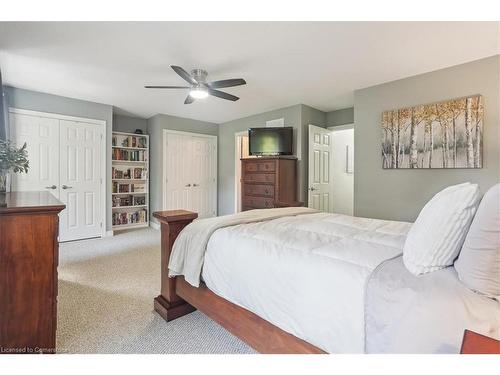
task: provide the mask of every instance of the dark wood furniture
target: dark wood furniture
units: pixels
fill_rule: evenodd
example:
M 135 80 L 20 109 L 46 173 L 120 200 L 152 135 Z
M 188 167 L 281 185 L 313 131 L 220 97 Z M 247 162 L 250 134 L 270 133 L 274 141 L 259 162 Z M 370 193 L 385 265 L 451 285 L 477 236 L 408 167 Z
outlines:
M 460 353 L 463 354 L 500 354 L 500 341 L 490 337 L 485 336 L 469 330 L 465 330 Z
M 154 308 L 167 322 L 198 309 L 244 341 L 260 353 L 324 353 L 322 350 L 284 331 L 253 313 L 228 301 L 212 292 L 202 283 L 199 288 L 193 287 L 181 277 L 168 278 L 168 263 L 173 244 L 181 230 L 197 217 L 197 213 L 181 210 L 154 212 L 153 216 L 161 222 L 161 294 L 154 299 Z
M 55 353 L 57 305 L 58 224 L 58 213 L 66 207 L 48 192 L 12 192 L 10 193 L 0 193 L 0 348 L 2 353 Z
M 294 157 L 285 157 L 269 157 L 247 158 L 241 159 L 241 169 L 242 173 L 241 182 L 242 211 L 259 208 L 273 208 L 278 207 L 277 202 L 291 206 L 293 202 L 301 203 L 297 201 L 297 159 Z

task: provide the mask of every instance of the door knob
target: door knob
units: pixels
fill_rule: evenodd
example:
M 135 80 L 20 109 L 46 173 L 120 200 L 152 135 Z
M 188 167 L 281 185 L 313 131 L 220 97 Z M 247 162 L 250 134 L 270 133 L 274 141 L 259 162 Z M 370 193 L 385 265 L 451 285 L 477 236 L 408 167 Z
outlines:
M 193 184 L 193 187 L 195 187 L 199 186 L 199 184 Z
M 55 189 L 58 187 L 55 185 L 51 185 L 53 186 L 47 186 L 44 188 L 49 189 Z
M 312 187 L 309 188 L 310 191 L 313 191 L 318 190 L 316 188 Z
M 62 185 L 62 189 L 66 190 L 67 189 L 71 189 L 72 187 L 73 186 Z
M 185 187 L 191 187 L 191 184 L 186 184 Z

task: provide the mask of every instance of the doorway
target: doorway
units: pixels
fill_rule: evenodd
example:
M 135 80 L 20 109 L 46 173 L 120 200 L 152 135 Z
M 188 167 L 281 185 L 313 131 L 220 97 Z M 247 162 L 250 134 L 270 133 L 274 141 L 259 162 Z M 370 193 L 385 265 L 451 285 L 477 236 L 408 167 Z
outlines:
M 343 126 L 331 127 L 333 149 L 332 156 L 332 184 L 333 212 L 353 216 L 354 200 L 354 125 L 350 124 Z
M 333 127 L 327 129 L 309 124 L 309 140 L 308 144 L 309 150 L 308 191 L 308 206 L 324 212 L 339 213 L 353 216 L 354 179 L 353 175 L 354 161 L 354 127 L 352 123 L 348 125 Z
M 235 213 L 241 212 L 242 208 L 241 199 L 241 159 L 244 158 L 256 157 L 249 154 L 249 140 L 248 131 L 244 131 L 235 133 L 235 195 Z

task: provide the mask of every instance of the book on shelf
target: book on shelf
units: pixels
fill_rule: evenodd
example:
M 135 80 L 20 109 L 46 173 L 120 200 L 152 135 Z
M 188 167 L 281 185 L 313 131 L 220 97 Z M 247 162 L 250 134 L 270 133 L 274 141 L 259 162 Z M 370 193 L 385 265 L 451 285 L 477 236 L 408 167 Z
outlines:
M 117 134 L 112 136 L 112 146 L 118 147 L 141 148 L 147 148 L 147 139 L 145 136 L 119 135 Z
M 143 183 L 122 183 L 115 181 L 112 184 L 112 192 L 115 193 L 130 193 L 134 192 L 137 193 L 146 193 L 146 185 Z
M 119 161 L 147 161 L 147 152 L 144 150 L 128 150 L 118 149 L 114 148 L 112 154 L 112 160 Z
M 112 226 L 131 224 L 142 223 L 147 223 L 147 209 L 141 209 L 131 212 L 114 212 L 112 216 Z
M 112 207 L 116 208 L 117 207 L 126 207 L 135 206 L 146 205 L 146 196 L 137 196 L 129 195 L 127 196 L 114 196 L 112 200 Z
M 147 179 L 147 169 L 145 168 L 140 167 L 132 168 L 121 169 L 116 167 L 112 167 L 112 178 L 115 179 Z

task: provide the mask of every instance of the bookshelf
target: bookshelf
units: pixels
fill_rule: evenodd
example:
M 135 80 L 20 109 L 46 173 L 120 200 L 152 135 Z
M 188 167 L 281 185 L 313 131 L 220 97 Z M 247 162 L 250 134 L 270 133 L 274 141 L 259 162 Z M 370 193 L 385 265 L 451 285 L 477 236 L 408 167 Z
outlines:
M 120 230 L 140 228 L 149 226 L 149 135 L 112 131 L 112 192 L 111 196 L 112 208 L 112 230 Z

